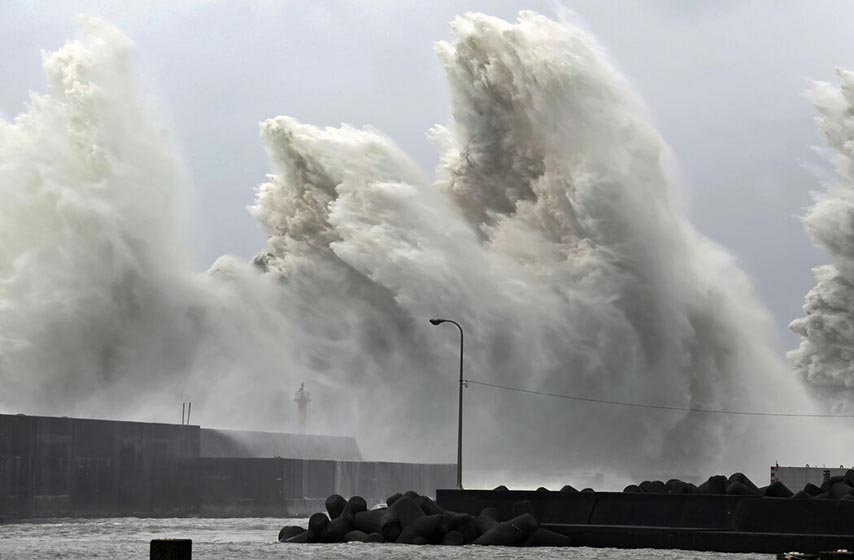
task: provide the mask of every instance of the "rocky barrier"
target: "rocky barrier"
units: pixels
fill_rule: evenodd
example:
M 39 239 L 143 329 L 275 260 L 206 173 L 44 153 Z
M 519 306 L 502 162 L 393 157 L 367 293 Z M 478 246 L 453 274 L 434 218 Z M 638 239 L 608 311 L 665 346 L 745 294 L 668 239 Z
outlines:
M 763 487 L 758 487 L 748 477 L 741 473 L 735 473 L 729 476 L 720 475 L 712 476 L 698 486 L 694 484 L 675 479 L 665 482 L 658 480 L 629 485 L 622 492 L 627 493 L 668 494 L 736 495 L 741 496 L 758 496 L 778 498 L 835 500 L 854 500 L 854 470 L 848 470 L 843 476 L 828 477 L 820 487 L 808 482 L 801 490 L 794 492 L 779 480 Z M 565 486 L 562 491 L 576 491 L 570 486 Z
M 284 526 L 279 533 L 278 540 L 285 543 L 331 543 L 350 542 L 451 545 L 459 546 L 468 544 L 535 547 L 540 546 L 569 546 L 569 537 L 541 527 L 530 503 L 523 500 L 513 504 L 514 516 L 503 521 L 495 508 L 485 508 L 477 515 L 449 511 L 441 507 L 428 497 L 410 491 L 403 494 L 396 494 L 387 498 L 386 506 L 368 510 L 366 501 L 357 495 L 347 500 L 336 493 L 326 500 L 326 513 L 316 513 L 310 517 L 307 529 L 297 526 Z

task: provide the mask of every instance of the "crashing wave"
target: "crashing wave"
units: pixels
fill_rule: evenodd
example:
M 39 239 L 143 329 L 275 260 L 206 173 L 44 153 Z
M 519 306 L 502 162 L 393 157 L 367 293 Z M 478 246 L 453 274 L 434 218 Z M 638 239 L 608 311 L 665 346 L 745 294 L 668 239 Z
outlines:
M 314 397 L 310 421 L 315 430 L 356 433 L 365 456 L 434 461 L 452 459 L 455 415 L 457 333 L 433 328 L 426 321 L 437 314 L 458 320 L 466 331 L 466 373 L 471 379 L 549 392 L 686 407 L 745 409 L 779 408 L 796 398 L 772 339 L 770 319 L 732 257 L 690 227 L 674 193 L 669 151 L 653 127 L 643 103 L 590 35 L 570 24 L 523 11 L 516 24 L 473 13 L 453 20 L 454 40 L 437 46 L 451 92 L 452 120 L 430 132 L 442 154 L 434 182 L 388 138 L 372 129 L 313 127 L 282 116 L 261 123 L 273 170 L 250 209 L 270 238 L 252 265 L 224 256 L 204 276 L 191 272 L 180 238 L 180 202 L 187 179 L 166 131 L 134 77 L 130 42 L 103 24 L 87 23 L 82 37 L 45 59 L 50 88 L 0 132 L 0 187 L 4 201 L 0 247 L 0 381 L 13 389 L 0 398 L 3 409 L 163 417 L 187 393 L 194 402 L 194 419 L 207 424 L 288 428 L 291 391 L 306 379 Z M 764 466 L 762 427 L 725 417 L 571 403 L 478 387 L 466 391 L 466 461 L 476 467 L 606 466 L 627 472 L 678 471 L 744 463 L 745 452 Z

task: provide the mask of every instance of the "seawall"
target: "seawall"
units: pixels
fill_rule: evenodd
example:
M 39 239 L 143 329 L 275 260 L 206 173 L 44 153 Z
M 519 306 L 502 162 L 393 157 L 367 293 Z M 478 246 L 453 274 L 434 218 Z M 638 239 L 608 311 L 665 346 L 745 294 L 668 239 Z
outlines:
M 854 500 L 798 500 L 757 496 L 623 493 L 443 489 L 437 492 L 437 503 L 445 509 L 476 515 L 486 507 L 497 508 L 500 520 L 510 519 L 521 511 L 530 511 L 544 527 L 570 537 L 573 546 L 676 549 L 724 552 L 779 553 L 794 550 L 814 553 L 827 550 L 854 549 Z
M 361 495 L 376 504 L 403 487 L 434 496 L 437 488 L 454 486 L 455 465 L 327 460 L 279 457 L 237 457 L 231 449 L 221 452 L 228 457 L 205 457 L 201 455 L 199 426 L 0 414 L 0 518 L 99 516 L 298 516 L 322 509 L 323 500 L 332 493 Z M 348 444 L 343 447 L 348 454 L 359 453 Z M 263 434 L 262 440 L 274 440 L 275 434 Z M 339 440 L 329 449 L 342 448 Z M 282 436 L 283 441 L 295 438 Z

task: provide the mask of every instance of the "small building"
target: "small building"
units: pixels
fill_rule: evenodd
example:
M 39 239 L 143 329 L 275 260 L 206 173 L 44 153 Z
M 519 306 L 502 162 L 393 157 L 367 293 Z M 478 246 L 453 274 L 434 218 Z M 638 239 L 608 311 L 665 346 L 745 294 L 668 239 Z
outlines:
M 808 482 L 820 487 L 828 479 L 835 476 L 841 476 L 845 474 L 848 468 L 841 466 L 837 468 L 820 467 L 807 465 L 803 467 L 785 466 L 774 465 L 770 467 L 770 482 L 780 481 L 795 492 L 803 488 Z

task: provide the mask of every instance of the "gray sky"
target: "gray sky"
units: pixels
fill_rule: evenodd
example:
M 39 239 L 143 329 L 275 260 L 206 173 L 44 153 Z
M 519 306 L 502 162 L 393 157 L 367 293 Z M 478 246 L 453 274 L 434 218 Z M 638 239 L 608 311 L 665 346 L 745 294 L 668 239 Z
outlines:
M 110 20 L 137 42 L 175 123 L 194 181 L 196 267 L 203 269 L 224 252 L 248 258 L 263 247 L 264 237 L 245 209 L 268 168 L 256 123 L 279 113 L 320 125 L 369 124 L 387 133 L 428 170 L 434 167 L 437 155 L 423 135 L 430 126 L 448 120 L 448 95 L 432 46 L 435 41 L 449 37 L 447 21 L 459 13 L 475 10 L 510 19 L 522 8 L 554 16 L 556 3 L 535 1 L 187 2 L 0 2 L 0 114 L 10 117 L 21 111 L 29 91 L 44 89 L 39 50 L 56 48 L 73 35 L 73 16 L 81 12 Z M 804 294 L 814 283 L 809 269 L 828 260 L 811 247 L 797 219 L 818 182 L 803 166 L 821 163 L 810 147 L 821 143 L 813 122 L 814 110 L 800 95 L 808 79 L 833 80 L 836 65 L 854 69 L 854 41 L 850 32 L 854 3 L 842 1 L 585 1 L 567 2 L 641 91 L 682 170 L 684 198 L 695 226 L 734 253 L 754 279 L 761 297 L 774 314 L 785 350 L 798 343 L 785 325 L 799 315 Z

